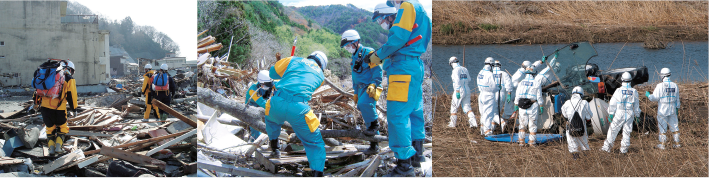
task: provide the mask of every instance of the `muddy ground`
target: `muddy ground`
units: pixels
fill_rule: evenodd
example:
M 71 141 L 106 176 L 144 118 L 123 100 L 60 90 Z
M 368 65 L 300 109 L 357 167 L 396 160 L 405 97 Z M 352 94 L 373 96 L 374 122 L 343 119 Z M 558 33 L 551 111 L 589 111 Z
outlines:
M 434 171 L 434 176 L 451 177 L 483 177 L 492 176 L 515 177 L 521 176 L 528 177 L 577 176 L 591 177 L 610 176 L 616 177 L 625 176 L 649 176 L 658 177 L 681 176 L 708 176 L 708 148 L 707 121 L 709 117 L 707 107 L 707 84 L 680 85 L 680 89 L 687 89 L 681 95 L 683 108 L 679 116 L 682 149 L 659 150 L 653 148 L 658 142 L 656 132 L 639 133 L 632 132 L 631 145 L 628 154 L 620 154 L 618 149 L 623 134 L 619 134 L 614 145 L 613 154 L 599 151 L 603 144 L 605 137 L 597 135 L 589 135 L 589 144 L 592 150 L 586 152 L 577 160 L 573 160 L 567 148 L 566 140 L 543 144 L 537 147 L 521 147 L 516 144 L 486 141 L 480 134 L 478 129 L 472 129 L 468 127 L 467 118 L 459 118 L 457 128 L 448 128 L 450 101 L 449 96 L 441 93 L 434 98 L 436 105 L 434 115 L 433 135 L 434 139 L 433 146 L 436 152 L 433 159 Z M 655 115 L 657 104 L 647 102 L 647 98 L 641 96 L 641 104 L 643 111 L 649 110 L 649 115 Z M 477 96 L 473 94 L 471 102 L 474 111 L 478 117 Z M 651 87 L 636 87 L 642 94 Z M 463 115 L 460 108 L 458 116 Z

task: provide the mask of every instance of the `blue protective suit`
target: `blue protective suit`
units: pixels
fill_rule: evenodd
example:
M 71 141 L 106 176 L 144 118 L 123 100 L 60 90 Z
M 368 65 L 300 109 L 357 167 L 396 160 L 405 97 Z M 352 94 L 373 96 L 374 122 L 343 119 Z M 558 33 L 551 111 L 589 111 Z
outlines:
M 369 53 L 375 51 L 371 48 L 360 45 L 356 52 L 352 56 L 352 62 L 351 67 L 352 71 L 352 79 L 354 92 L 358 97 L 356 105 L 358 110 L 362 113 L 363 118 L 368 128 L 370 123 L 378 119 L 378 115 L 376 112 L 376 105 L 377 101 L 373 98 L 368 95 L 366 91 L 368 86 L 373 83 L 377 87 L 381 87 L 382 75 L 382 69 L 380 65 L 368 64 L 362 64 L 361 68 L 361 72 L 355 72 L 354 64 L 358 59 L 363 60 L 365 56 Z
M 250 86 L 246 94 L 246 98 L 245 103 L 246 104 L 251 106 L 264 108 L 266 103 L 266 101 L 270 96 L 270 91 L 258 88 L 260 83 L 255 83 Z M 253 139 L 255 139 L 259 137 L 261 133 L 252 127 L 250 127 L 250 134 Z
M 325 79 L 322 70 L 314 60 L 300 57 L 289 57 L 280 60 L 274 66 L 270 68 L 270 77 L 275 80 L 279 79 L 281 80 L 273 85 L 278 89 L 274 95 L 266 103 L 265 108 L 267 131 L 270 139 L 277 139 L 280 133 L 280 128 L 285 121 L 289 122 L 298 137 L 303 143 L 311 169 L 317 171 L 323 171 L 326 156 L 325 151 L 325 145 L 318 127 L 320 122 L 313 112 L 308 104 L 313 92 L 322 85 Z
M 431 38 L 431 20 L 427 15 L 423 6 L 417 0 L 410 0 L 401 4 L 394 22 L 388 34 L 388 41 L 376 52 L 379 57 L 383 59 L 383 69 L 387 72 L 388 82 L 387 105 L 387 115 L 390 147 L 395 153 L 395 157 L 399 159 L 407 159 L 414 155 L 416 152 L 412 145 L 412 140 L 423 141 L 425 137 L 423 110 L 423 97 L 422 86 L 424 70 L 424 65 L 420 57 L 426 50 Z

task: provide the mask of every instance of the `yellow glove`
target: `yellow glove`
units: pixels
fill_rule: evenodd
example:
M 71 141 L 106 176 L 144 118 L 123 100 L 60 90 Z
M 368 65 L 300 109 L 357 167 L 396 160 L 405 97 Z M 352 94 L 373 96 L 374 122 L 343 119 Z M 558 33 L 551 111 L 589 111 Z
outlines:
M 354 100 L 355 105 L 357 105 L 358 100 L 358 96 L 359 95 L 355 94 L 352 99 Z
M 372 51 L 365 57 L 365 62 L 368 63 L 377 65 L 382 64 L 382 59 L 381 59 L 377 56 L 376 52 Z
M 382 90 L 382 88 L 378 87 L 377 86 L 376 88 L 374 84 L 370 84 L 367 89 L 367 92 L 369 96 L 375 99 L 377 102 L 380 97 Z

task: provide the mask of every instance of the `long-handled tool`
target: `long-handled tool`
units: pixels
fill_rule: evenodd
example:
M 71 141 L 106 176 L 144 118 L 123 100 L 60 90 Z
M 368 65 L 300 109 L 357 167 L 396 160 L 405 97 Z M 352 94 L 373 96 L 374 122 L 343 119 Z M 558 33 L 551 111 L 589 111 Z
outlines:
M 291 54 L 291 57 L 294 56 L 295 51 L 296 47 L 297 37 L 296 35 L 294 42 L 293 43 Z

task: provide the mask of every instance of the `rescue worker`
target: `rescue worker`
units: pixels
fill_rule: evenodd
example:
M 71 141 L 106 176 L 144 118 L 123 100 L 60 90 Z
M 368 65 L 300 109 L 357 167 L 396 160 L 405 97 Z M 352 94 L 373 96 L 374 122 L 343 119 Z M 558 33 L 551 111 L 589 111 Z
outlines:
M 289 122 L 297 136 L 302 142 L 304 146 L 310 167 L 313 171 L 313 175 L 317 177 L 322 177 L 326 157 L 324 143 L 319 127 L 320 121 L 313 112 L 308 104 L 313 92 L 322 85 L 325 79 L 323 71 L 327 66 L 328 61 L 326 55 L 322 52 L 316 51 L 306 58 L 296 57 L 289 57 L 279 60 L 275 65 L 270 68 L 269 73 L 271 79 L 280 80 L 275 86 L 278 89 L 270 99 L 265 103 L 265 112 L 267 125 L 266 129 L 270 139 L 277 139 L 280 134 L 280 129 L 285 121 Z
M 449 59 L 449 64 L 453 69 L 451 76 L 453 83 L 454 94 L 452 95 L 451 112 L 450 121 L 448 127 L 455 127 L 457 118 L 457 111 L 458 107 L 462 107 L 464 113 L 467 113 L 467 115 L 470 127 L 477 127 L 477 122 L 474 114 L 471 108 L 470 103 L 470 89 L 468 85 L 471 79 L 470 78 L 467 68 L 460 65 L 458 59 L 454 56 Z
M 611 149 L 618 133 L 622 127 L 623 133 L 623 137 L 621 142 L 620 153 L 627 153 L 630 144 L 630 140 L 633 124 L 633 119 L 639 117 L 641 112 L 639 105 L 639 100 L 637 91 L 631 87 L 632 76 L 627 72 L 624 72 L 621 78 L 623 82 L 620 88 L 616 89 L 609 103 L 608 112 L 610 115 L 608 119 L 611 124 L 608 130 L 607 137 L 602 148 L 602 151 L 610 152 Z
M 245 96 L 246 96 L 245 104 L 251 106 L 264 108 L 266 102 L 270 97 L 273 89 L 272 88 L 273 84 L 271 78 L 270 80 L 269 71 L 263 70 L 258 72 L 257 79 L 257 83 L 251 85 L 248 90 Z M 253 139 L 257 139 L 261 133 L 253 128 L 254 127 L 250 127 L 250 134 Z M 272 149 L 275 145 L 278 149 L 277 144 L 276 144 L 271 144 Z M 277 143 L 277 138 L 275 142 Z
M 525 77 L 518 85 L 516 93 L 517 95 L 514 100 L 515 106 L 514 110 L 519 112 L 518 117 L 520 123 L 518 127 L 519 131 L 518 138 L 518 142 L 520 146 L 525 146 L 526 131 L 529 130 L 529 140 L 528 144 L 531 146 L 536 146 L 536 130 L 537 132 L 536 120 L 543 111 L 543 101 L 539 78 L 533 77 L 534 69 L 530 66 L 525 72 Z
M 582 99 L 584 92 L 580 86 L 576 86 L 572 91 L 572 95 L 571 99 L 566 101 L 562 106 L 561 110 L 564 117 L 570 122 L 577 111 L 581 119 L 584 127 L 586 127 L 586 123 L 591 121 L 592 115 L 589 105 L 588 101 Z M 585 151 L 590 149 L 588 142 L 588 136 L 587 127 L 584 130 L 584 135 L 581 137 L 572 137 L 569 130 L 566 131 L 566 135 L 568 146 L 569 151 L 572 155 L 574 159 L 579 159 L 579 149 Z
M 172 76 L 169 75 L 168 70 L 168 65 L 163 63 L 160 67 L 160 71 L 156 74 L 160 74 L 163 73 L 168 75 L 169 89 L 170 90 L 164 91 L 155 91 L 155 99 L 156 99 L 161 102 L 167 106 L 169 106 L 171 102 L 172 98 L 172 97 L 176 91 L 176 86 Z M 168 114 L 163 111 L 159 111 L 156 107 L 156 112 L 158 113 L 160 120 L 166 120 L 168 116 L 166 115 Z M 158 76 L 153 76 L 156 77 Z
M 662 82 L 657 84 L 652 94 L 646 90 L 645 96 L 651 101 L 658 102 L 657 118 L 659 131 L 659 139 L 660 143 L 655 147 L 661 149 L 665 149 L 667 137 L 665 134 L 668 128 L 673 134 L 675 145 L 672 147 L 677 148 L 681 147 L 679 140 L 678 118 L 677 118 L 680 106 L 679 93 L 678 85 L 670 80 L 671 72 L 669 68 L 662 68 L 660 75 Z
M 423 143 L 425 135 L 423 111 L 422 88 L 424 69 L 424 64 L 420 57 L 426 50 L 431 38 L 431 21 L 424 8 L 417 0 L 388 0 L 386 6 L 397 8 L 397 14 L 393 23 L 387 20 L 379 20 L 375 13 L 374 19 L 382 26 L 389 26 L 388 40 L 378 50 L 367 57 L 365 63 L 382 64 L 388 78 L 387 109 L 387 115 L 390 147 L 395 153 L 397 160 L 397 165 L 388 176 L 413 176 L 414 169 L 411 167 L 420 167 L 420 162 L 424 161 L 423 152 Z
M 540 86 L 544 87 L 550 84 L 557 79 L 553 77 L 553 73 L 549 70 L 554 69 L 554 72 L 558 73 L 560 64 L 556 62 L 557 57 L 559 53 L 556 53 L 553 58 L 548 61 L 547 61 L 547 57 L 545 56 L 543 57 L 541 61 L 536 61 L 532 66 L 535 70 L 536 71 L 538 70 L 537 68 L 541 66 L 546 66 L 538 72 L 539 73 L 535 75 L 535 78 L 540 78 L 536 80 L 541 81 Z M 549 66 L 543 65 L 545 62 L 548 62 Z M 553 68 L 549 68 L 550 65 Z
M 492 123 L 494 129 L 496 126 L 494 125 L 498 124 L 501 125 L 501 130 L 505 131 L 504 130 L 506 123 L 506 119 L 510 119 L 512 112 L 510 108 L 509 115 L 502 114 L 502 118 L 499 116 L 500 108 L 505 106 L 505 104 L 511 103 L 512 99 L 512 95 L 511 94 L 514 87 L 513 86 L 509 73 L 501 70 L 501 63 L 495 59 L 493 66 L 493 73 L 494 79 L 500 89 L 495 95 L 496 109 L 495 113 L 498 115 L 495 118 Z M 505 110 L 505 114 L 509 112 Z
M 511 78 L 512 86 L 513 87 L 510 93 L 512 97 L 516 97 L 516 90 L 519 83 L 523 78 L 524 80 L 526 68 L 530 66 L 531 65 L 530 61 L 524 61 L 521 67 L 517 69 Z M 514 102 L 505 102 L 504 109 L 503 118 L 505 118 L 509 119 L 514 113 Z
M 382 69 L 380 65 L 369 63 L 364 63 L 364 58 L 369 54 L 374 52 L 374 49 L 365 46 L 360 43 L 360 36 L 356 30 L 347 30 L 342 34 L 340 46 L 352 54 L 351 71 L 352 69 L 352 84 L 354 91 L 354 95 L 353 99 L 358 109 L 361 113 L 367 128 L 363 133 L 368 136 L 379 135 L 379 126 L 378 115 L 376 111 L 376 106 L 382 91 L 381 83 L 382 79 Z M 377 142 L 370 142 L 370 147 L 363 153 L 369 155 L 379 153 L 380 149 Z
M 73 76 L 75 69 L 73 62 L 66 60 L 60 62 L 62 66 L 56 70 L 64 73 L 64 80 L 65 82 L 62 87 L 61 93 L 59 98 L 53 98 L 45 96 L 33 96 L 34 100 L 41 102 L 41 106 L 40 110 L 46 129 L 49 151 L 50 155 L 57 154 L 61 154 L 65 152 L 62 146 L 65 140 L 65 136 L 69 132 L 69 128 L 66 123 L 67 119 L 67 114 L 72 110 L 75 114 L 75 110 L 78 106 L 77 98 L 78 99 L 76 87 L 76 82 Z
M 143 122 L 147 122 L 149 118 L 150 112 L 151 114 L 151 108 L 155 110 L 154 116 L 158 119 L 160 118 L 159 113 L 158 115 L 159 109 L 156 107 L 152 107 L 151 102 L 154 97 L 154 91 L 152 91 L 151 86 L 152 81 L 151 79 L 155 72 L 156 71 L 152 70 L 152 65 L 148 64 L 146 64 L 144 68 L 145 74 L 144 72 L 143 79 L 142 92 L 145 96 L 145 98 L 146 110 L 144 114 Z
M 492 67 L 494 60 L 491 56 L 485 59 L 484 67 L 479 73 L 477 77 L 477 81 L 478 89 L 480 93 L 478 97 L 478 105 L 481 117 L 480 119 L 482 126 L 480 130 L 482 135 L 489 136 L 493 133 L 494 127 L 493 123 L 493 119 L 499 118 L 499 114 L 497 112 L 497 100 L 495 96 L 500 89 L 500 87 L 497 83 L 492 72 Z

